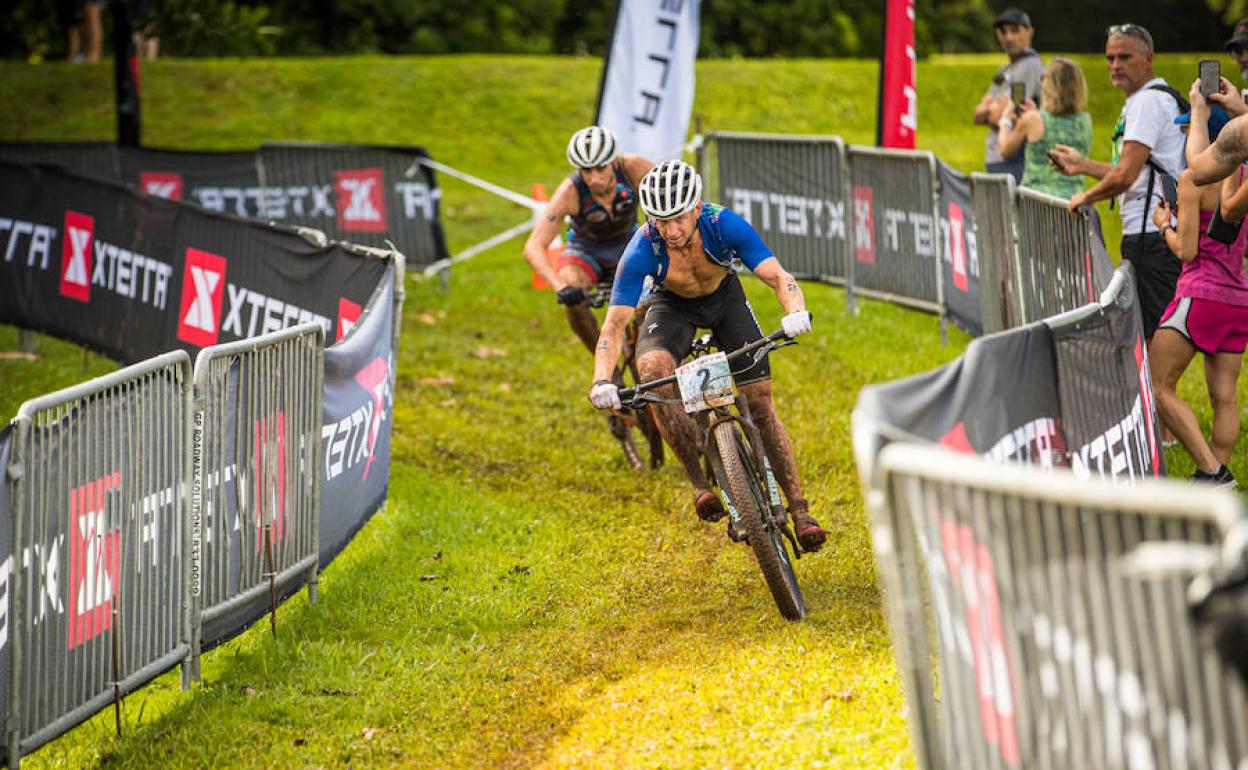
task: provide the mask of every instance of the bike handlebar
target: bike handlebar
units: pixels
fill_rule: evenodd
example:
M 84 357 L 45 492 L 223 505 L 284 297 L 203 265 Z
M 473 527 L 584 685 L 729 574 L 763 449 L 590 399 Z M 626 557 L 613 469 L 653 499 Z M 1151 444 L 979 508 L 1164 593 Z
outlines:
M 765 346 L 775 347 L 780 341 L 789 339 L 783 330 L 778 330 L 769 335 L 746 345 L 726 355 L 726 361 L 732 361 Z M 626 407 L 633 404 L 623 403 L 631 401 L 648 391 L 675 382 L 677 378 L 674 374 L 669 376 L 641 384 L 633 387 L 620 390 L 618 394 L 621 401 Z

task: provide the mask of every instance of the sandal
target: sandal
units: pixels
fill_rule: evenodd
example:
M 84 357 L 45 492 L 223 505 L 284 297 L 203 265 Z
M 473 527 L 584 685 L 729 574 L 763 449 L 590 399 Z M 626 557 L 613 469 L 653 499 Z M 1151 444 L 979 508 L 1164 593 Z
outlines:
M 727 512 L 717 494 L 708 490 L 695 495 L 695 510 L 699 519 L 710 522 L 717 521 L 723 518 Z

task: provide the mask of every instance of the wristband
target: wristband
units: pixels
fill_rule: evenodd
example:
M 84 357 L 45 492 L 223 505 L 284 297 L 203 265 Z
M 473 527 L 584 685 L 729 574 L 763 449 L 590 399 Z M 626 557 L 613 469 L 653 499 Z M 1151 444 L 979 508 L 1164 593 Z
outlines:
M 591 387 L 595 387 L 604 384 L 614 384 L 612 380 L 606 379 L 602 379 L 593 382 Z
M 1013 121 L 1008 118 L 1001 118 L 997 124 L 999 129 L 1009 130 L 1013 128 Z
M 1166 231 L 1173 231 L 1177 233 L 1177 229 L 1172 224 L 1168 223 L 1160 227 L 1160 232 L 1164 239 Z

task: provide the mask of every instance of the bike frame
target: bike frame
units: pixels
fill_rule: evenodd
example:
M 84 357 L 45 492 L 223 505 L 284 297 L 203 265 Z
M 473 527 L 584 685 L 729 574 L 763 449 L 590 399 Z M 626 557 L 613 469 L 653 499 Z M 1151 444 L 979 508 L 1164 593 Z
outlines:
M 715 462 L 719 459 L 712 456 L 715 451 L 712 439 L 714 428 L 722 422 L 733 420 L 741 424 L 752 458 L 754 469 L 762 488 L 770 493 L 775 482 L 767 478 L 767 458 L 760 432 L 751 417 L 747 396 L 737 387 L 733 405 L 709 408 L 689 415 L 700 428 L 699 448 L 707 462 Z M 779 347 L 794 343 L 780 330 L 727 354 L 727 359 L 731 361 L 765 347 L 768 352 Z M 643 397 L 647 392 L 676 381 L 676 376 L 672 375 L 620 391 L 621 401 L 641 396 L 643 401 L 652 402 L 657 399 Z M 767 505 L 777 526 L 784 526 L 786 515 L 785 509 L 769 499 Z M 709 351 L 706 346 L 699 347 L 696 343 L 691 359 Z M 801 550 L 795 546 L 795 553 L 800 559 Z

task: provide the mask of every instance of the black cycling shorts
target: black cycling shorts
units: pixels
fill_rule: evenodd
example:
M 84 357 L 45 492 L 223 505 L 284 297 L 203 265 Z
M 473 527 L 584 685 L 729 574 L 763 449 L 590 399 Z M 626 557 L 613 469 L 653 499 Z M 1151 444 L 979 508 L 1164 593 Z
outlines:
M 694 298 L 686 298 L 658 289 L 644 320 L 636 350 L 637 358 L 651 350 L 659 349 L 668 351 L 678 365 L 689 355 L 698 329 L 710 329 L 716 348 L 725 352 L 731 352 L 764 336 L 737 275 L 731 272 L 711 294 Z M 755 364 L 752 356 L 741 357 L 730 364 L 737 386 L 770 379 L 769 357 L 765 356 Z
M 1174 297 L 1178 278 L 1183 265 L 1170 250 L 1163 236 L 1157 232 L 1143 234 L 1127 235 L 1122 237 L 1121 247 L 1123 259 L 1132 262 L 1136 277 L 1136 290 L 1140 305 L 1144 337 L 1152 337 L 1166 308 Z

